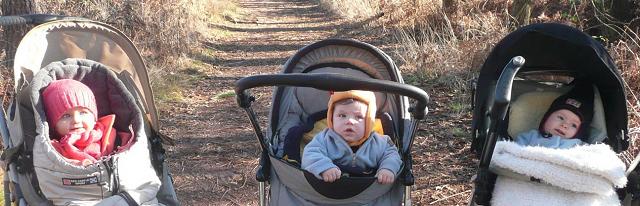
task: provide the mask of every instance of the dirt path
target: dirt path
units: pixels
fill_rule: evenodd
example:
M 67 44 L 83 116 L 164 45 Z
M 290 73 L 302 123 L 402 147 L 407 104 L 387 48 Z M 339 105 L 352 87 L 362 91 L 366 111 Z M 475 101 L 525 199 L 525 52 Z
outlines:
M 230 34 L 228 38 L 203 44 L 212 52 L 200 58 L 211 66 L 203 71 L 184 73 L 193 77 L 194 83 L 183 91 L 184 101 L 171 103 L 169 111 L 162 111 L 161 118 L 164 133 L 176 139 L 177 145 L 168 148 L 169 164 L 174 176 L 178 196 L 183 205 L 257 205 L 257 183 L 254 179 L 259 150 L 255 135 L 245 114 L 236 104 L 234 96 L 229 95 L 235 80 L 250 75 L 270 73 L 277 73 L 290 55 L 307 44 L 330 37 L 350 37 L 362 40 L 384 49 L 391 46 L 377 42 L 375 36 L 355 35 L 354 26 L 332 17 L 311 1 L 282 0 L 276 1 L 242 0 L 239 6 L 251 15 L 223 25 L 209 25 L 214 28 L 227 30 Z M 440 205 L 465 204 L 469 188 L 469 177 L 473 168 L 466 139 L 449 134 L 452 128 L 468 125 L 469 116 L 453 116 L 456 122 L 434 121 L 441 118 L 452 118 L 446 110 L 435 108 L 416 136 L 414 151 L 417 182 L 413 199 L 420 205 L 433 204 Z M 266 123 L 271 96 L 271 87 L 252 90 L 258 101 L 253 105 L 262 122 Z M 434 99 L 433 106 L 446 105 L 449 98 L 444 94 L 427 89 Z

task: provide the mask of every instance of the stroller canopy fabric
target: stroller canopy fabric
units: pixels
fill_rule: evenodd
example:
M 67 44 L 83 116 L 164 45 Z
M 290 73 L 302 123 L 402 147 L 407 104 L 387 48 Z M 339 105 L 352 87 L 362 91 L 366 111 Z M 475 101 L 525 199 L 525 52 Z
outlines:
M 135 87 L 129 89 L 138 93 L 142 101 L 144 112 L 151 120 L 154 129 L 158 130 L 158 117 L 153 98 L 146 68 L 138 51 L 130 40 L 122 33 L 113 27 L 99 22 L 83 20 L 64 20 L 45 23 L 35 27 L 23 37 L 17 50 L 14 65 L 14 73 L 15 85 L 22 85 L 22 82 L 30 82 L 34 75 L 43 67 L 52 62 L 70 58 L 89 59 L 110 66 L 122 81 L 130 81 Z

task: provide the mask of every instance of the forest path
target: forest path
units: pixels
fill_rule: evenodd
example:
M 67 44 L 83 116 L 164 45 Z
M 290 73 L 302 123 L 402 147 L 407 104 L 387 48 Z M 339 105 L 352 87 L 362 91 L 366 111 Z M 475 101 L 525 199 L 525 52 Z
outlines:
M 238 19 L 231 19 L 226 23 L 217 25 L 211 24 L 210 28 L 229 32 L 223 38 L 203 43 L 205 50 L 194 58 L 206 64 L 204 69 L 183 69 L 181 75 L 188 76 L 190 83 L 183 91 L 181 101 L 169 102 L 167 108 L 161 110 L 162 132 L 176 140 L 176 146 L 168 146 L 168 163 L 174 178 L 179 200 L 184 205 L 257 205 L 258 197 L 255 175 L 260 150 L 253 130 L 245 112 L 237 106 L 233 89 L 234 81 L 250 75 L 278 73 L 288 58 L 305 45 L 331 37 L 355 38 L 369 43 L 388 52 L 394 48 L 376 36 L 357 31 L 359 23 L 348 23 L 329 14 L 313 1 L 289 0 L 240 0 L 238 5 L 247 15 Z M 414 165 L 416 182 L 413 201 L 419 205 L 435 204 L 440 205 L 466 204 L 470 187 L 469 180 L 475 167 L 470 157 L 468 140 L 451 133 L 469 125 L 469 117 L 460 117 L 437 108 L 451 99 L 447 94 L 430 89 L 429 93 L 432 99 L 430 116 L 418 131 L 414 145 Z M 250 90 L 257 100 L 253 106 L 265 131 L 271 98 L 271 88 L 258 88 Z M 456 119 L 452 121 L 443 121 L 443 118 Z
M 279 72 L 281 66 L 295 51 L 308 44 L 334 35 L 339 22 L 331 19 L 312 1 L 278 0 L 271 1 L 253 0 L 239 1 L 239 7 L 249 15 L 240 19 L 232 19 L 223 25 L 210 25 L 210 27 L 230 32 L 218 41 L 203 42 L 207 52 L 196 58 L 209 65 L 206 70 L 185 70 L 185 75 L 191 76 L 193 83 L 183 90 L 182 101 L 172 103 L 171 109 L 160 114 L 164 133 L 176 139 L 176 145 L 168 148 L 168 161 L 173 175 L 178 196 L 183 205 L 257 205 L 257 183 L 255 179 L 255 170 L 259 149 L 254 132 L 244 111 L 236 105 L 235 96 L 231 93 L 235 81 L 245 76 Z M 263 123 L 267 120 L 271 88 L 259 88 L 251 91 L 257 98 L 254 108 Z

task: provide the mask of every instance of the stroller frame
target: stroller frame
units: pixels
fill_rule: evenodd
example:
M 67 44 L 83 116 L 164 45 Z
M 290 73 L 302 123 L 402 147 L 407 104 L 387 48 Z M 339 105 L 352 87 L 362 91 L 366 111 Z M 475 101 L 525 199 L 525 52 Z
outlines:
M 469 205 L 490 205 L 491 194 L 495 180 L 495 174 L 489 168 L 496 141 L 509 136 L 506 132 L 508 121 L 507 114 L 509 110 L 512 96 L 514 80 L 518 74 L 540 72 L 538 73 L 560 74 L 587 79 L 599 89 L 605 109 L 606 131 L 608 135 L 604 141 L 616 152 L 622 152 L 628 148 L 628 142 L 626 96 L 623 85 L 623 80 L 617 70 L 613 61 L 603 46 L 591 37 L 572 27 L 555 23 L 543 23 L 529 25 L 521 28 L 504 37 L 494 48 L 483 65 L 473 95 L 472 149 L 479 154 L 479 162 L 474 191 Z M 627 174 L 638 169 L 633 165 L 627 169 Z
M 69 27 L 82 25 L 81 29 L 77 29 L 74 31 L 92 31 L 86 27 L 94 29 L 100 29 L 101 34 L 109 36 L 116 46 L 120 47 L 130 62 L 129 67 L 121 67 L 119 77 L 129 76 L 121 81 L 127 81 L 128 90 L 138 98 L 137 107 L 145 114 L 143 118 L 148 129 L 149 151 L 153 168 L 162 182 L 157 198 L 165 200 L 165 204 L 179 205 L 173 184 L 172 178 L 167 166 L 164 162 L 165 158 L 165 151 L 162 144 L 167 143 L 172 144 L 173 140 L 160 134 L 158 128 L 159 122 L 147 74 L 146 67 L 138 51 L 129 38 L 115 28 L 103 23 L 89 20 L 84 18 L 45 14 L 31 14 L 18 16 L 0 16 L 0 26 L 25 25 L 35 25 L 34 30 L 50 24 L 63 24 Z M 14 116 L 16 109 L 15 96 L 7 112 L 3 106 L 0 119 L 0 133 L 2 137 L 4 150 L 2 158 L 5 162 L 4 189 L 5 205 L 11 205 L 12 200 L 16 201 L 18 205 L 29 205 L 28 201 L 38 194 L 31 193 L 32 197 L 26 197 L 19 184 L 30 184 L 20 180 L 18 173 L 23 169 L 19 162 L 31 161 L 31 155 L 24 152 L 23 142 L 16 143 L 10 135 L 7 120 Z M 21 85 L 32 78 L 34 73 L 41 68 L 28 63 L 28 66 L 23 65 L 22 70 L 14 70 L 14 85 Z M 19 65 L 25 62 L 24 58 L 20 60 L 16 60 L 15 64 Z M 46 59 L 50 61 L 57 61 L 63 59 Z M 16 54 L 17 58 L 20 51 L 20 45 Z M 68 58 L 60 54 L 60 58 Z M 97 58 L 92 60 L 100 62 Z M 16 71 L 22 71 L 19 75 Z M 160 196 L 162 191 L 162 198 Z
M 302 87 L 311 87 L 317 89 L 329 91 L 365 90 L 405 96 L 417 100 L 415 107 L 411 107 L 409 111 L 415 119 L 410 127 L 412 129 L 411 134 L 414 134 L 418 126 L 420 120 L 424 118 L 427 113 L 427 109 L 428 95 L 423 90 L 413 86 L 392 81 L 375 79 L 362 79 L 342 74 L 326 73 L 318 74 L 296 73 L 287 73 L 286 71 L 291 69 L 292 63 L 300 59 L 302 55 L 318 47 L 325 45 L 346 45 L 364 47 L 371 50 L 380 51 L 372 46 L 352 40 L 334 39 L 328 39 L 307 46 L 303 48 L 285 64 L 285 74 L 259 75 L 242 78 L 235 83 L 235 90 L 238 105 L 245 110 L 254 129 L 258 141 L 262 150 L 258 168 L 256 172 L 256 179 L 259 183 L 259 205 L 266 205 L 266 186 L 265 182 L 269 181 L 270 177 L 271 158 L 279 158 L 270 153 L 270 146 L 267 139 L 260 126 L 255 113 L 251 107 L 252 102 L 256 100 L 247 90 L 255 87 L 272 86 L 276 86 L 273 93 L 276 94 L 285 86 Z M 398 143 L 403 149 L 398 150 L 405 165 L 398 176 L 400 182 L 405 186 L 403 200 L 405 205 L 411 205 L 411 197 L 410 193 L 411 187 L 414 183 L 414 178 L 411 169 L 411 153 L 410 146 L 413 139 L 411 136 L 410 142 L 402 142 L 404 138 L 400 137 Z M 275 124 L 271 123 L 272 129 L 275 129 Z M 380 58 L 389 58 L 385 55 Z M 271 117 L 273 121 L 277 117 Z M 405 148 L 406 144 L 410 145 Z M 271 134 L 275 134 L 272 130 Z

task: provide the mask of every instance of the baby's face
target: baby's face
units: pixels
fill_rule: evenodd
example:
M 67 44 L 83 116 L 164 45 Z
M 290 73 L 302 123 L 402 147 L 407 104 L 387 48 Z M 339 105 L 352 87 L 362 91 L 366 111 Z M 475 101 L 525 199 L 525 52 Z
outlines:
M 334 107 L 333 117 L 332 118 L 334 131 L 341 135 L 344 140 L 348 142 L 354 142 L 359 140 L 364 137 L 365 129 L 365 120 L 367 109 L 367 105 L 360 102 L 356 101 L 349 104 L 344 105 L 336 104 Z
M 95 117 L 93 113 L 89 109 L 82 107 L 76 107 L 69 109 L 64 113 L 63 113 L 60 118 L 55 125 L 55 129 L 58 134 L 62 136 L 66 135 L 70 133 L 83 133 L 89 131 L 93 129 L 96 123 Z
M 554 112 L 550 114 L 545 123 L 543 128 L 547 133 L 569 139 L 574 137 L 578 131 L 581 124 L 580 118 L 577 115 L 570 111 L 565 109 L 561 109 Z

